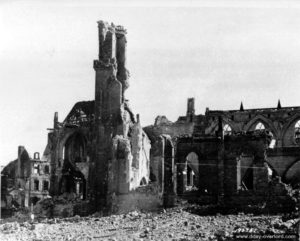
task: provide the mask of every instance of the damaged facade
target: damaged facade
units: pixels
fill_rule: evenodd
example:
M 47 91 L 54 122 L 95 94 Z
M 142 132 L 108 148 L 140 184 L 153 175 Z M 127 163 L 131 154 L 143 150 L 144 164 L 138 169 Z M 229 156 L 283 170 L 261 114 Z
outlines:
M 246 205 L 261 202 L 271 201 L 271 196 L 277 207 L 288 208 L 291 200 L 289 194 L 291 187 L 298 188 L 300 183 L 299 176 L 299 139 L 300 107 L 282 107 L 279 101 L 277 108 L 251 109 L 244 109 L 242 103 L 239 110 L 215 111 L 207 109 L 204 115 L 195 115 L 194 98 L 189 98 L 187 104 L 187 111 L 186 116 L 180 116 L 176 122 L 171 122 L 164 116 L 157 116 L 155 124 L 144 128 L 152 142 L 167 134 L 171 137 L 174 147 L 174 158 L 176 169 L 176 191 L 178 195 L 188 194 L 188 191 L 195 190 L 193 198 L 205 203 L 219 202 L 231 205 Z
M 100 21 L 98 25 L 99 31 L 99 58 L 94 61 L 94 69 L 96 73 L 95 101 L 85 101 L 76 103 L 63 122 L 58 122 L 58 114 L 55 113 L 53 128 L 48 136 L 48 145 L 44 154 L 51 164 L 51 175 L 50 196 L 56 196 L 68 192 L 72 192 L 82 199 L 88 201 L 94 210 L 104 209 L 110 211 L 114 209 L 119 200 L 138 187 L 149 184 L 150 168 L 150 141 L 140 125 L 139 115 L 134 115 L 125 96 L 125 92 L 129 85 L 129 73 L 126 67 L 126 30 L 120 26 L 116 26 Z
M 57 112 L 55 113 L 53 126 L 48 134 L 48 142 L 41 161 L 35 157 L 31 163 L 30 174 L 21 176 L 32 183 L 29 188 L 31 199 L 35 190 L 44 191 L 54 198 L 70 192 L 88 205 L 90 211 L 102 211 L 107 213 L 128 211 L 134 209 L 151 209 L 162 205 L 166 207 L 175 205 L 176 197 L 186 196 L 202 203 L 221 203 L 235 205 L 242 205 L 275 200 L 278 207 L 290 203 L 289 189 L 286 183 L 296 188 L 299 183 L 300 162 L 299 151 L 300 129 L 300 107 L 281 108 L 280 102 L 276 108 L 254 109 L 244 109 L 242 105 L 239 110 L 221 111 L 214 111 L 207 109 L 204 115 L 195 115 L 194 98 L 188 99 L 186 116 L 180 116 L 176 122 L 172 122 L 163 116 L 156 117 L 154 125 L 142 128 L 139 116 L 133 113 L 125 96 L 126 90 L 129 86 L 129 73 L 126 67 L 126 31 L 123 27 L 98 21 L 99 37 L 99 58 L 92 63 L 96 74 L 95 87 L 95 100 L 77 102 L 63 121 L 59 121 Z M 19 158 L 17 169 L 26 172 L 26 161 Z M 14 186 L 19 186 L 18 182 L 14 180 Z M 35 167 L 42 167 L 43 172 Z M 18 173 L 16 180 L 21 179 Z M 49 165 L 47 172 L 44 168 Z M 31 203 L 36 203 L 29 198 Z
M 1 207 L 6 208 L 10 208 L 29 207 L 31 204 L 34 205 L 40 200 L 49 197 L 50 177 L 50 163 L 45 160 L 41 160 L 38 152 L 34 153 L 34 157 L 32 159 L 26 150 L 23 146 L 18 146 L 18 158 L 14 161 L 10 162 L 2 171 L 2 186 Z

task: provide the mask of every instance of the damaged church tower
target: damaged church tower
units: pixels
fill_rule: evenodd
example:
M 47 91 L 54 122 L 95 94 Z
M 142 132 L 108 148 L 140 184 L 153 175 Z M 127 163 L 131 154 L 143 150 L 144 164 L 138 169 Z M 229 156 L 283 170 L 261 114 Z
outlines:
M 102 21 L 98 21 L 99 47 L 99 59 L 94 61 L 94 68 L 96 72 L 95 103 L 95 156 L 94 180 L 94 202 L 96 206 L 96 210 L 102 207 L 106 207 L 106 211 L 111 212 L 115 203 L 114 196 L 120 194 L 125 194 L 132 190 L 141 184 L 145 184 L 149 182 L 150 150 L 150 141 L 144 133 L 140 124 L 138 114 L 136 121 L 124 95 L 129 85 L 128 83 L 129 73 L 126 68 L 126 30 L 121 26 L 115 26 Z
M 63 122 L 59 122 L 57 113 L 55 114 L 54 125 L 48 136 L 48 143 L 43 157 L 51 162 L 51 183 L 50 196 L 70 195 L 87 202 L 91 211 L 100 210 L 108 214 L 118 210 L 120 198 L 124 200 L 126 195 L 130 196 L 130 192 L 143 185 L 148 184 L 150 173 L 150 141 L 143 130 L 139 121 L 139 116 L 135 117 L 124 95 L 128 85 L 129 73 L 126 68 L 126 31 L 123 27 L 98 21 L 99 53 L 98 59 L 94 61 L 93 67 L 96 73 L 95 88 L 95 100 L 77 102 Z
M 126 68 L 126 31 L 123 27 L 111 25 L 102 21 L 98 21 L 99 47 L 99 59 L 94 61 L 94 68 L 96 72 L 95 97 L 95 133 L 96 137 L 95 154 L 95 194 L 96 206 L 108 206 L 112 201 L 110 198 L 112 193 L 117 191 L 115 187 L 116 181 L 112 171 L 116 165 L 113 161 L 115 152 L 119 147 L 118 141 L 112 139 L 115 137 L 128 137 L 128 123 L 131 120 L 125 119 L 128 117 L 125 110 L 127 107 L 124 96 L 124 92 L 128 87 L 128 72 Z M 122 152 L 120 149 L 118 152 Z

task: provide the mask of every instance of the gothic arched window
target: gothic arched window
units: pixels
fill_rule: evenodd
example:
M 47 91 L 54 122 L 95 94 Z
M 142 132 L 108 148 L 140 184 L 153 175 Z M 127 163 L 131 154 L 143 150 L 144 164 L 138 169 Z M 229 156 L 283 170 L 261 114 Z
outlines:
M 231 135 L 232 133 L 232 128 L 227 124 L 225 124 L 223 128 L 223 131 L 224 135 Z
M 294 133 L 296 142 L 299 143 L 300 141 L 300 120 L 298 120 L 295 125 Z
M 260 122 L 256 125 L 255 130 L 265 130 L 265 127 L 263 123 Z

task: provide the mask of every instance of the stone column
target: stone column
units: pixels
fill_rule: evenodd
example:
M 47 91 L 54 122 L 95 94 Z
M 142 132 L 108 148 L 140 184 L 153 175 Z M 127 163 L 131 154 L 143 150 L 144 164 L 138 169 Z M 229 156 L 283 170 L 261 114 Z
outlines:
M 218 176 L 218 192 L 217 196 L 218 200 L 218 203 L 223 203 L 224 201 L 224 180 L 226 173 L 225 175 L 224 164 L 224 140 L 222 122 L 222 118 L 223 117 L 219 116 L 218 121 L 218 158 L 217 162 Z

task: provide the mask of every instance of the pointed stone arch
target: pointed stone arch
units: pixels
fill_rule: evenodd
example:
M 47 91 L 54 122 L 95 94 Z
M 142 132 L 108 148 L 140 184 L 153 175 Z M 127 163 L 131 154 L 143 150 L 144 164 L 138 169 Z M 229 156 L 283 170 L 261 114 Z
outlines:
M 280 137 L 283 141 L 284 142 L 287 131 L 292 127 L 294 132 L 294 128 L 297 121 L 300 120 L 300 113 L 296 113 L 286 122 L 285 123 L 282 127 L 281 135 Z
M 241 131 L 238 127 L 235 122 L 231 120 L 231 119 L 224 116 L 223 115 L 222 124 L 223 128 L 226 124 L 230 126 L 232 133 L 235 133 Z M 205 134 L 214 134 L 218 129 L 218 120 L 215 120 L 210 126 L 210 131 L 207 132 L 210 132 Z
M 72 136 L 76 135 L 80 135 L 82 138 L 84 143 L 84 147 L 86 150 L 88 140 L 87 139 L 86 135 L 80 130 L 75 129 L 69 132 L 65 135 L 64 136 L 60 141 L 59 150 L 59 158 L 63 159 L 64 158 L 63 153 L 64 152 L 63 150 L 67 142 L 71 137 L 72 139 Z
M 291 163 L 283 174 L 282 176 L 283 178 L 283 182 L 290 184 L 293 186 L 298 185 L 300 184 L 300 159 L 298 159 Z
M 267 118 L 262 115 L 257 115 L 246 124 L 244 128 L 244 131 L 250 131 L 257 123 L 261 122 L 265 127 L 265 128 L 270 130 L 276 139 L 278 138 L 278 132 L 277 130 L 270 119 Z

